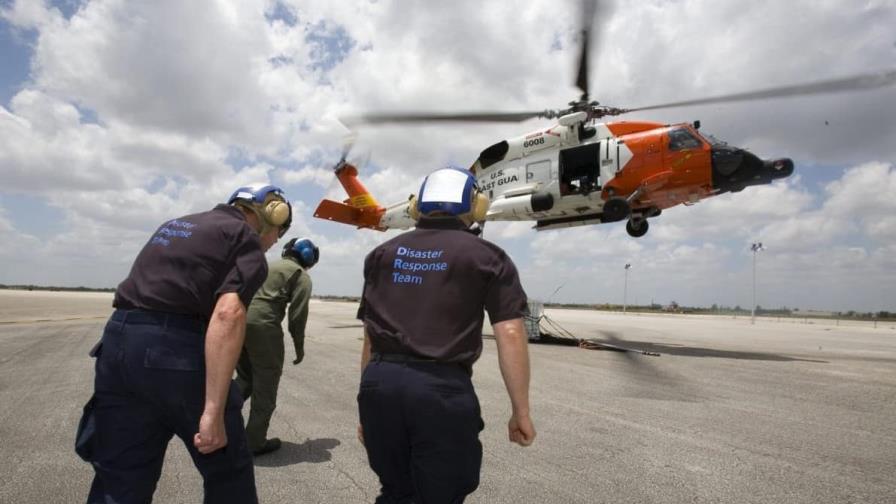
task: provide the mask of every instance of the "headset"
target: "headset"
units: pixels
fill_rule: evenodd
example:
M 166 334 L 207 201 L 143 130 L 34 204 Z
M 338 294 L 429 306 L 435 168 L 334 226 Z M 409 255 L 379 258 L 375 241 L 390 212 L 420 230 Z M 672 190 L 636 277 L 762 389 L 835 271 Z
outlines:
M 282 237 L 290 227 L 292 219 L 292 209 L 282 190 L 278 186 L 256 184 L 238 188 L 228 200 L 228 204 L 241 206 L 252 211 L 260 218 L 262 226 L 261 234 L 265 233 L 270 227 L 279 226 L 280 230 L 279 236 Z
M 418 196 L 410 197 L 408 209 L 409 215 L 415 222 L 422 216 L 433 216 L 446 215 L 458 217 L 468 216 L 475 222 L 485 221 L 490 203 L 488 198 L 479 188 L 475 178 L 468 170 L 454 167 L 448 167 L 434 171 L 423 180 Z
M 306 269 L 313 267 L 319 260 L 320 254 L 319 249 L 310 239 L 306 238 L 299 239 L 295 238 L 286 243 L 283 248 L 282 255 L 285 258 L 289 256 L 295 257 L 299 261 L 300 265 Z

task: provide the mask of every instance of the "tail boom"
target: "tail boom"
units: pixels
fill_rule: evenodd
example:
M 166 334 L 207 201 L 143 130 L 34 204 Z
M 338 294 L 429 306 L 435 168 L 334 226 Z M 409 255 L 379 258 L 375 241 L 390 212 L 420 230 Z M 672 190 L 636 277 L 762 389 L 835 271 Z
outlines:
M 335 170 L 336 176 L 348 195 L 348 199 L 342 202 L 325 199 L 320 202 L 314 213 L 314 217 L 355 226 L 359 228 L 368 228 L 383 231 L 387 228 L 380 225 L 387 208 L 382 207 L 370 193 L 357 177 L 358 173 L 356 167 L 349 163 L 341 162 Z

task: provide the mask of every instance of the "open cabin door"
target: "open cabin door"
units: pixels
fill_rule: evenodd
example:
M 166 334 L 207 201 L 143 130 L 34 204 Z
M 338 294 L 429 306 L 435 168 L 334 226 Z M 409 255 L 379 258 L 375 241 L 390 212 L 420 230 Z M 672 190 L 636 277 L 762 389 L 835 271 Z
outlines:
M 561 196 L 572 194 L 585 194 L 595 191 L 600 191 L 605 184 L 615 176 L 620 167 L 620 153 L 619 146 L 614 139 L 604 139 L 599 141 L 562 150 L 559 156 L 559 165 Z

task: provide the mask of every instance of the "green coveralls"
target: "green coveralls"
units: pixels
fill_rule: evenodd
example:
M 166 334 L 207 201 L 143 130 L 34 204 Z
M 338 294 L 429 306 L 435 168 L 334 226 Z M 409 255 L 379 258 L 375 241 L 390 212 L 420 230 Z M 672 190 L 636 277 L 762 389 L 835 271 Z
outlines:
M 270 265 L 268 277 L 251 302 L 247 312 L 247 322 L 245 342 L 236 368 L 237 374 L 236 382 L 244 398 L 251 398 L 250 411 L 246 429 L 249 447 L 253 452 L 264 446 L 271 417 L 276 407 L 277 391 L 284 364 L 284 338 L 282 323 L 288 305 L 288 329 L 292 337 L 298 362 L 303 359 L 305 331 L 312 288 L 311 278 L 293 257 L 287 257 Z

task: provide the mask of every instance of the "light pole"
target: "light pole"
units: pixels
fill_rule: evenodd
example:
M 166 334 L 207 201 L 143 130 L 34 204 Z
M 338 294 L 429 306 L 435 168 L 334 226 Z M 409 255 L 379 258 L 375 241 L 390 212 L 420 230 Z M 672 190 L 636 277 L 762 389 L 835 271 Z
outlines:
M 766 250 L 761 242 L 757 242 L 751 244 L 751 250 L 753 253 L 753 260 L 752 283 L 752 296 L 751 319 L 751 324 L 755 324 L 756 293 L 756 255 L 758 251 Z
M 628 271 L 631 267 L 631 263 L 626 263 L 624 267 L 625 273 L 624 292 L 623 311 L 624 315 L 626 313 L 627 303 L 627 281 Z

